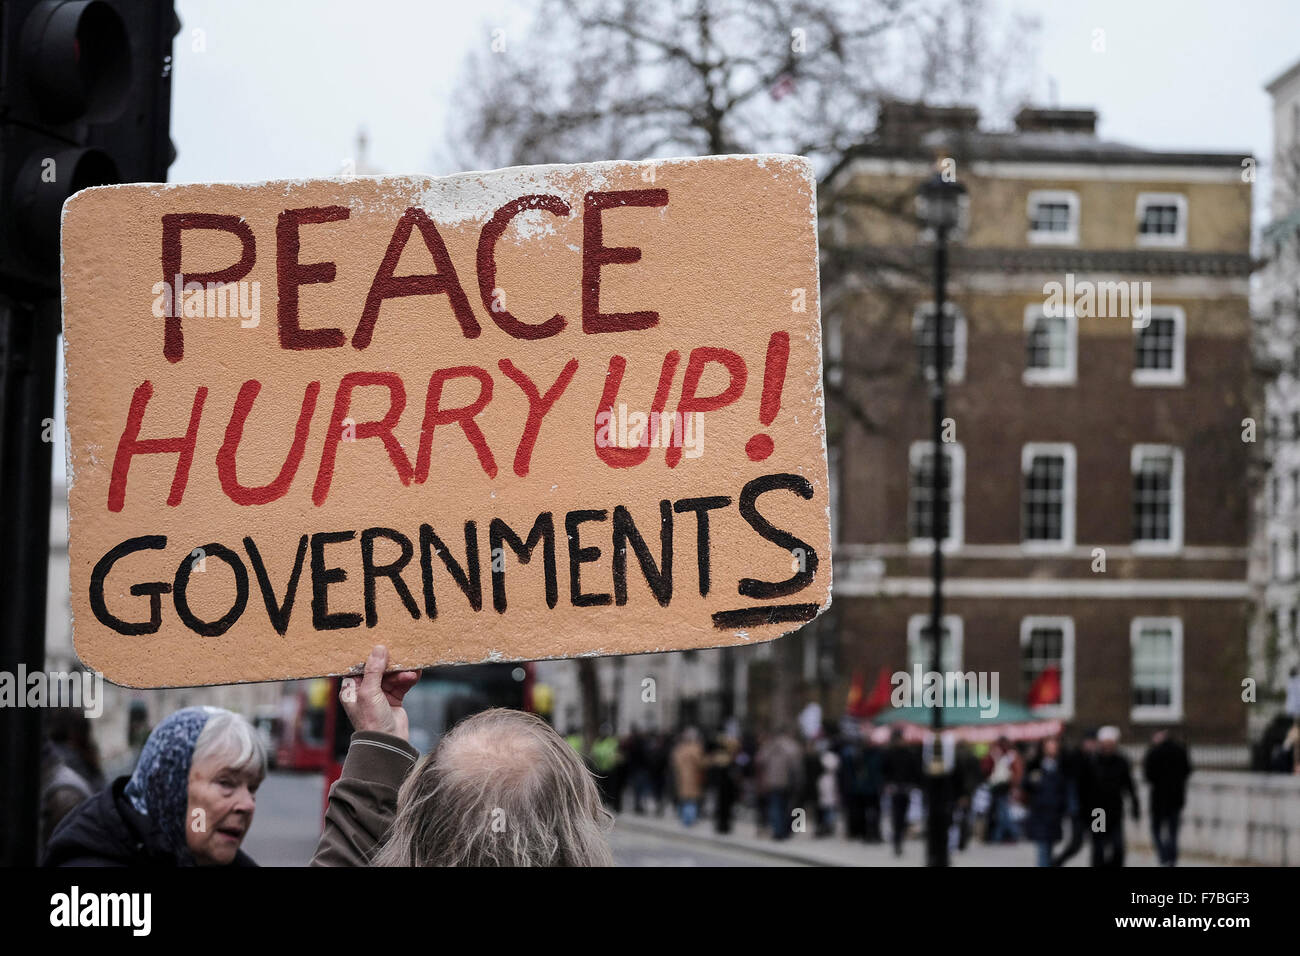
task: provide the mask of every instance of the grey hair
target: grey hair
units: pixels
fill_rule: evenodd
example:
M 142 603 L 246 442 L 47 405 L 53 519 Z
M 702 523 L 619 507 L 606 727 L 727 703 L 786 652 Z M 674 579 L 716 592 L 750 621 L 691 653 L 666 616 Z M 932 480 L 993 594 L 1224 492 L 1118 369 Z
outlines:
M 614 819 L 602 804 L 594 778 L 573 749 L 549 724 L 534 714 L 494 707 L 459 722 L 413 770 L 399 790 L 396 816 L 387 841 L 373 860 L 375 866 L 613 866 L 612 854 L 605 835 Z
M 195 765 L 211 756 L 219 756 L 227 766 L 243 771 L 254 770 L 260 779 L 264 779 L 267 771 L 267 756 L 262 739 L 249 722 L 238 714 L 221 708 L 208 708 L 213 712 L 203 727 L 196 741 L 190 764 Z

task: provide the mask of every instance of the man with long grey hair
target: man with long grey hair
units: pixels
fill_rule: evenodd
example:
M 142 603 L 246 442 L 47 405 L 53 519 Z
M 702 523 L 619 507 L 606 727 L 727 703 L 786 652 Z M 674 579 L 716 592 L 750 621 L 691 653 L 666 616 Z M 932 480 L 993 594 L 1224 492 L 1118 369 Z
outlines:
M 324 830 L 312 864 L 322 866 L 612 866 L 612 855 L 605 835 L 613 819 L 602 806 L 594 779 L 574 751 L 544 720 L 525 712 L 496 708 L 466 718 L 443 737 L 434 751 L 422 759 L 408 741 L 409 724 L 401 700 L 420 675 L 410 671 L 385 674 L 389 653 L 381 644 L 371 651 L 360 682 L 345 678 L 339 697 L 355 729 L 340 778 L 331 789 Z

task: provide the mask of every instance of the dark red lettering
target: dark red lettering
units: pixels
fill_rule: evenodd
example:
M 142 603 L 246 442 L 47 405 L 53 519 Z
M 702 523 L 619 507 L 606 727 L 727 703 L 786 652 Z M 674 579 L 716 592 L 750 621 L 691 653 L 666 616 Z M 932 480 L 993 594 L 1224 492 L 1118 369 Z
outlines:
M 181 314 L 181 302 L 184 285 L 189 282 L 211 283 L 230 283 L 239 281 L 251 271 L 255 263 L 255 240 L 250 226 L 238 216 L 201 213 L 182 213 L 162 215 L 162 258 L 163 279 L 171 288 L 171 305 L 164 323 L 164 356 L 171 363 L 179 362 L 183 356 L 184 345 Z M 182 232 L 188 229 L 224 230 L 240 240 L 241 254 L 239 261 L 221 270 L 186 274 L 182 272 Z
M 668 192 L 664 189 L 587 192 L 584 198 L 582 288 L 583 331 L 587 333 L 615 332 L 647 329 L 659 323 L 658 311 L 641 311 L 626 313 L 601 313 L 599 300 L 600 290 L 600 267 L 610 264 L 631 264 L 640 261 L 642 253 L 639 247 L 603 247 L 603 227 L 601 215 L 603 210 L 623 206 L 661 207 L 668 203 Z

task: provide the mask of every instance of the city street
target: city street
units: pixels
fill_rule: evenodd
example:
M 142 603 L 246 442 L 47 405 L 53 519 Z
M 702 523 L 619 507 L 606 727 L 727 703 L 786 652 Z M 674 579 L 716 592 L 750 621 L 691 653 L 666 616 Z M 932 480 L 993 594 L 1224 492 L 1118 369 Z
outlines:
M 895 858 L 888 846 L 852 843 L 839 838 L 816 839 L 798 835 L 782 845 L 756 834 L 752 821 L 739 821 L 730 836 L 717 836 L 706 818 L 688 833 L 674 817 L 636 816 L 624 814 L 610 837 L 618 866 L 919 866 L 923 864 L 923 843 L 917 839 L 906 841 L 902 858 Z M 323 781 L 320 775 L 272 772 L 258 791 L 256 818 L 243 848 L 262 866 L 304 866 L 309 862 L 319 836 L 320 810 L 323 806 Z M 996 847 L 973 842 L 966 851 L 953 854 L 953 866 L 1029 866 L 1033 859 L 1033 847 L 1027 843 Z M 1131 866 L 1154 866 L 1154 855 L 1139 849 L 1129 849 L 1128 862 Z M 1068 865 L 1087 866 L 1088 858 L 1086 847 Z M 1190 866 L 1208 865 L 1208 861 L 1185 857 L 1179 864 Z
M 243 848 L 262 866 L 304 866 L 309 862 L 319 837 L 320 813 L 307 810 L 323 807 L 323 781 L 321 775 L 272 772 L 259 789 L 255 822 Z M 741 848 L 733 849 L 695 841 L 685 835 L 668 835 L 630 826 L 616 829 L 611 839 L 617 864 L 625 866 L 796 866 L 805 864 L 764 855 Z

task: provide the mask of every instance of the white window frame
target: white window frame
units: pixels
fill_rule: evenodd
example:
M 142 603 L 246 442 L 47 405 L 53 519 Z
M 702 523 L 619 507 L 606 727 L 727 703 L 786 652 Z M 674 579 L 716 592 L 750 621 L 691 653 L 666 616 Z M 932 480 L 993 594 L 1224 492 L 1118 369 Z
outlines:
M 1186 195 L 1181 193 L 1163 193 L 1145 192 L 1139 194 L 1136 201 L 1135 220 L 1135 233 L 1138 247 L 1186 247 L 1188 219 L 1188 203 Z M 1178 231 L 1173 235 L 1144 234 L 1139 231 L 1140 225 L 1144 218 L 1145 208 L 1149 205 L 1175 205 L 1178 211 Z
M 1077 192 L 1066 190 L 1036 190 L 1029 193 L 1027 201 L 1027 240 L 1032 245 L 1077 245 L 1079 241 L 1080 211 L 1079 200 Z M 1040 203 L 1066 204 L 1069 208 L 1070 226 L 1068 231 L 1063 233 L 1040 231 L 1032 228 L 1035 206 Z
M 1130 696 L 1132 692 L 1132 663 L 1140 633 L 1146 628 L 1166 628 L 1171 630 L 1175 665 L 1171 685 L 1171 703 L 1167 706 L 1143 705 L 1131 705 L 1130 720 L 1134 723 L 1154 723 L 1179 722 L 1183 720 L 1183 676 L 1185 664 L 1182 620 L 1178 617 L 1138 617 L 1131 620 L 1130 635 Z
M 950 456 L 950 500 L 949 535 L 942 541 L 941 550 L 945 553 L 954 552 L 962 546 L 964 539 L 964 473 L 965 467 L 964 448 L 960 442 L 941 443 L 943 450 Z M 922 456 L 933 450 L 933 442 L 929 440 L 914 441 L 909 449 L 907 490 L 908 496 L 908 534 L 911 535 L 912 476 L 918 467 Z M 909 537 L 909 550 L 918 553 L 930 553 L 933 549 L 933 537 L 915 538 Z
M 967 326 L 965 313 L 951 301 L 946 301 L 944 309 L 945 314 L 951 314 L 954 318 L 954 332 L 951 364 L 948 370 L 948 384 L 962 383 L 964 379 L 967 349 Z M 916 307 L 913 316 L 913 342 L 915 343 L 922 328 L 926 312 L 932 309 L 934 305 L 933 301 L 919 303 Z M 933 363 L 928 363 L 922 371 L 926 381 L 934 381 Z M 941 322 L 937 324 L 936 335 L 941 334 Z
M 842 385 L 843 378 L 843 322 L 839 309 L 832 309 L 827 312 L 825 325 L 826 357 L 829 367 L 826 371 L 827 381 L 834 386 Z
M 1066 307 L 1063 312 L 1067 327 L 1067 360 L 1065 368 L 1033 368 L 1026 365 L 1023 372 L 1023 382 L 1027 385 L 1075 385 L 1077 380 L 1077 366 L 1078 346 L 1077 319 L 1072 308 Z M 1046 308 L 1040 304 L 1026 306 L 1024 318 L 1025 344 L 1027 348 L 1028 339 L 1034 324 L 1039 318 L 1057 318 L 1046 316 Z
M 1022 522 L 1021 535 L 1022 548 L 1027 552 L 1040 553 L 1066 551 L 1075 546 L 1075 519 L 1077 495 L 1075 447 L 1069 443 L 1026 443 L 1022 448 L 1020 501 Z M 1064 459 L 1062 533 L 1064 538 L 1054 541 L 1025 539 L 1023 523 L 1024 488 L 1023 479 L 1029 472 L 1033 459 L 1039 455 L 1059 455 Z
M 931 620 L 931 615 L 927 613 L 909 615 L 907 642 L 908 667 L 913 668 L 916 657 L 921 656 L 923 674 L 930 669 L 932 652 L 927 641 L 924 637 L 924 632 Z M 963 620 L 960 615 L 944 614 L 941 623 L 950 636 L 955 661 L 951 671 L 964 672 L 964 643 Z
M 1020 643 L 1022 655 L 1029 642 L 1031 633 L 1035 628 L 1059 628 L 1063 635 L 1061 666 L 1061 704 L 1047 705 L 1031 708 L 1034 715 L 1063 719 L 1072 719 L 1074 715 L 1075 649 L 1074 618 L 1066 616 L 1027 616 L 1021 620 Z
M 1137 473 L 1139 461 L 1146 455 L 1168 455 L 1172 457 L 1170 535 L 1169 541 L 1133 540 L 1131 544 L 1134 554 L 1161 555 L 1176 553 L 1183 548 L 1185 499 L 1184 488 L 1184 465 L 1182 449 L 1176 446 L 1156 444 L 1137 444 L 1132 447 L 1130 466 L 1130 501 L 1132 505 L 1132 480 Z
M 1177 306 L 1150 306 L 1150 320 L 1158 318 L 1171 318 L 1174 323 L 1174 344 L 1173 365 L 1172 369 L 1142 369 L 1136 367 L 1136 351 L 1138 336 L 1150 326 L 1150 321 L 1142 329 L 1134 328 L 1133 353 L 1135 366 L 1132 373 L 1132 382 L 1135 386 L 1146 387 L 1179 387 L 1186 384 L 1185 360 L 1186 350 L 1186 318 L 1184 310 Z

